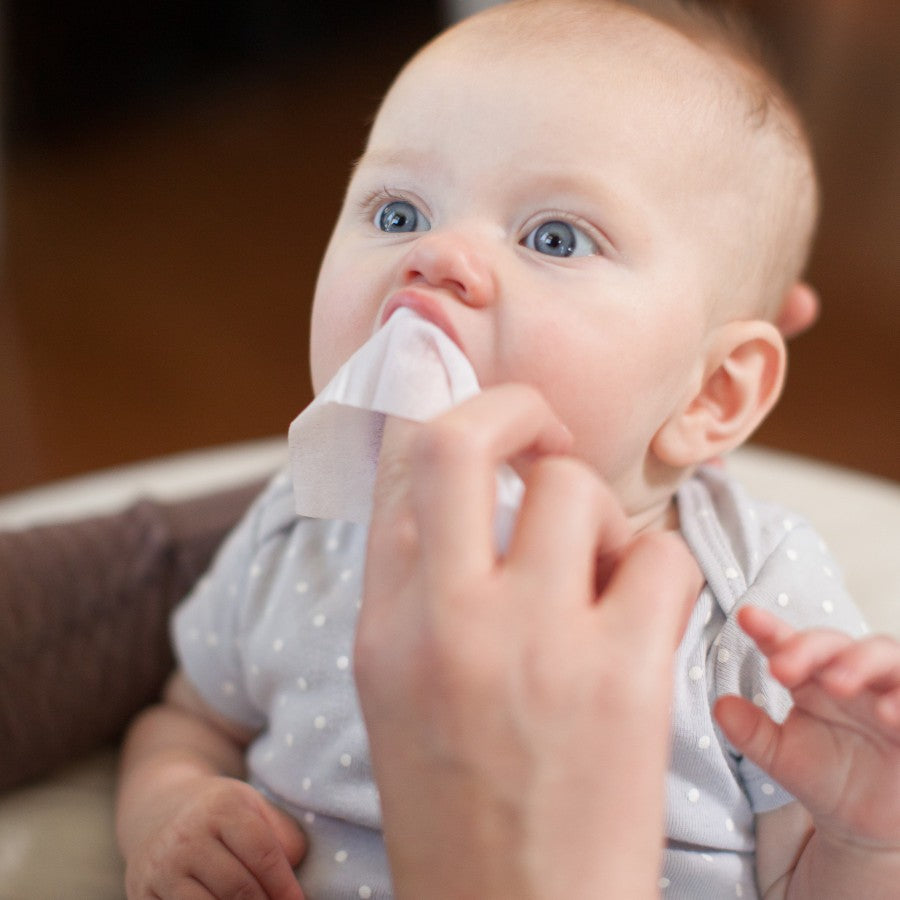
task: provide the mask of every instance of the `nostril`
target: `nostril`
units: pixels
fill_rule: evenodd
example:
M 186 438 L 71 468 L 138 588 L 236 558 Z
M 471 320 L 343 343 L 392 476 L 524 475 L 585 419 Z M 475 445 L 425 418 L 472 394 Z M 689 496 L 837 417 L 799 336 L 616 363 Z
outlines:
M 450 235 L 432 234 L 418 239 L 406 260 L 406 268 L 404 272 L 404 283 L 408 285 L 423 284 L 446 291 L 454 295 L 463 302 L 470 305 L 483 305 L 489 302 L 490 289 L 493 279 L 482 256 L 460 239 Z

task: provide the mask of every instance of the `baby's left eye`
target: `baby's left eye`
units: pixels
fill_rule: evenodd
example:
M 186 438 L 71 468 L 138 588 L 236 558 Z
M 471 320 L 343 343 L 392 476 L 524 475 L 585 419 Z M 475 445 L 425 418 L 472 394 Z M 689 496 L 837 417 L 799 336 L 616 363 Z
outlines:
M 581 229 L 568 222 L 552 219 L 539 225 L 526 235 L 522 243 L 525 247 L 543 254 L 561 258 L 587 256 L 597 253 L 598 249 L 594 240 Z

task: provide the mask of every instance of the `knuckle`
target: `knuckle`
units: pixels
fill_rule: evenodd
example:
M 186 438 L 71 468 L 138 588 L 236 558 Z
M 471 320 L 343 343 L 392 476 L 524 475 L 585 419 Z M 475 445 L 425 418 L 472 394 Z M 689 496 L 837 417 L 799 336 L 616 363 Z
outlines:
M 443 468 L 484 456 L 488 449 L 488 442 L 483 430 L 469 428 L 456 417 L 449 416 L 436 419 L 426 424 L 417 432 L 412 445 L 412 454 L 413 464 L 417 472 L 438 468 Z
M 265 896 L 257 884 L 248 876 L 246 879 L 242 879 L 240 883 L 236 884 L 229 896 L 231 900 L 262 900 Z

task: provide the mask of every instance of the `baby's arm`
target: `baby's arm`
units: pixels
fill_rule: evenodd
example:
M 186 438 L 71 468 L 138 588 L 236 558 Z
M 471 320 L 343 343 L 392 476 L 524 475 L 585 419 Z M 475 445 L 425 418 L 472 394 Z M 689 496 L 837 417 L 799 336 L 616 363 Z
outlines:
M 299 862 L 303 852 L 303 836 L 295 822 L 271 805 L 250 786 L 239 780 L 244 771 L 243 751 L 252 735 L 210 710 L 179 671 L 168 684 L 163 702 L 142 714 L 131 727 L 123 749 L 117 810 L 117 836 L 126 864 L 126 884 L 129 900 L 140 898 L 276 897 L 302 899 L 302 893 L 291 868 Z
M 838 632 L 823 630 L 796 631 L 773 615 L 751 607 L 740 612 L 740 623 L 767 657 L 773 675 L 793 693 L 794 706 L 783 724 L 778 725 L 751 703 L 735 696 L 721 699 L 715 712 L 730 742 L 797 797 L 809 815 L 796 807 L 760 816 L 760 880 L 767 897 L 895 897 L 900 878 L 900 643 L 887 637 L 874 637 L 858 641 Z M 786 846 L 791 835 L 800 845 L 781 871 L 765 871 L 769 848 Z

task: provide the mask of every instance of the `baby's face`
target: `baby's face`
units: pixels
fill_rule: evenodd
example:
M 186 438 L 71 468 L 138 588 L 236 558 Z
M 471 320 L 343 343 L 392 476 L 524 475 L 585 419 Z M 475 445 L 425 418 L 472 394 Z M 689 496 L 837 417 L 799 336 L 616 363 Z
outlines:
M 354 174 L 316 286 L 310 360 L 317 393 L 357 347 L 399 306 L 411 307 L 443 328 L 470 358 L 483 388 L 504 381 L 536 385 L 574 434 L 576 454 L 595 466 L 613 485 L 629 512 L 638 513 L 644 500 L 647 457 L 654 433 L 700 384 L 714 283 L 708 249 L 715 223 L 703 166 L 705 133 L 682 119 L 671 93 L 657 83 L 663 67 L 618 44 L 598 47 L 588 63 L 525 49 L 488 55 L 459 37 L 441 41 L 416 59 L 391 90 L 375 122 L 367 148 Z

